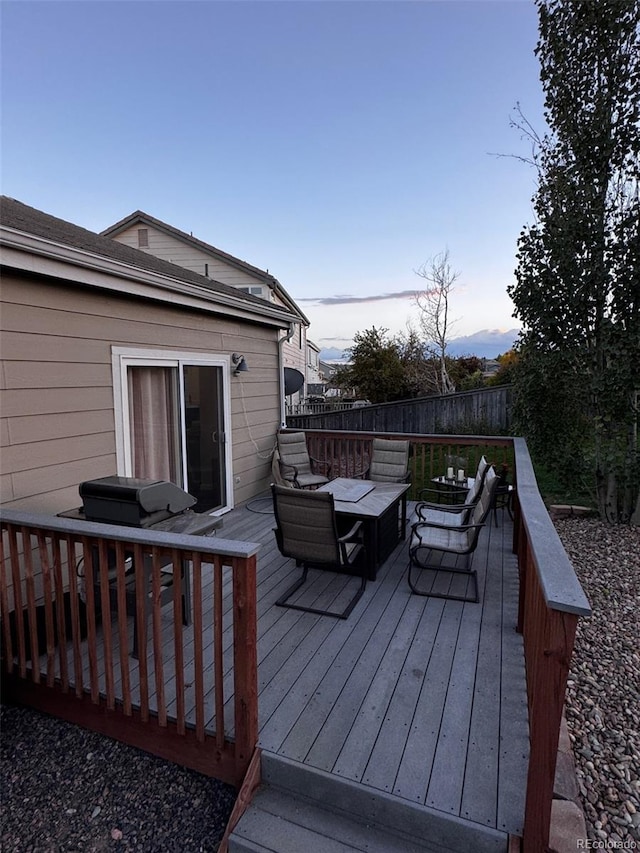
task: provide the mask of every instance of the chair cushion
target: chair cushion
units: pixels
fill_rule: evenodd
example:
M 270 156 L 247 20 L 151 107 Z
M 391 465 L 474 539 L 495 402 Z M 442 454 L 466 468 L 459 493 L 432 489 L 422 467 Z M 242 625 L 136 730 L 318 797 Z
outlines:
M 323 476 L 310 473 L 299 473 L 296 479 L 296 483 L 302 488 L 307 488 L 313 486 L 319 486 L 329 482 L 327 478 Z
M 475 530 L 453 530 L 417 524 L 414 529 L 410 545 L 410 551 L 422 548 L 461 554 L 467 553 L 473 543 L 473 539 L 476 534 Z

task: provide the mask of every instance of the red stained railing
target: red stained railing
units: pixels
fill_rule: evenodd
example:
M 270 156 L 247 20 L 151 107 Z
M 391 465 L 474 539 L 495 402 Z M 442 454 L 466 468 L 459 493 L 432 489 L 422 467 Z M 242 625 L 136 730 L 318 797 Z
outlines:
M 240 784 L 257 743 L 256 545 L 206 537 L 184 536 L 6 511 L 2 518 L 2 553 L 0 557 L 0 603 L 3 628 L 2 656 L 5 694 L 233 784 Z M 185 628 L 183 608 L 188 607 L 191 627 Z M 223 598 L 228 588 L 232 605 L 223 609 Z M 137 635 L 138 656 L 132 655 L 134 630 Z M 179 583 L 165 584 L 170 577 L 184 579 Z M 233 709 L 225 720 L 225 704 Z M 160 595 L 169 588 L 169 601 Z

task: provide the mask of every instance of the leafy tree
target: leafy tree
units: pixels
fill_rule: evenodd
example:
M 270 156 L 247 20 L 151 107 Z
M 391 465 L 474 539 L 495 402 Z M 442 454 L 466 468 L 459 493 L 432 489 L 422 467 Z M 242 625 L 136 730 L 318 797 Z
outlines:
M 512 384 L 514 380 L 514 374 L 519 358 L 518 352 L 512 349 L 496 357 L 500 366 L 497 372 L 487 380 L 487 386 L 496 386 L 508 384 Z
M 399 391 L 403 398 L 413 398 L 431 393 L 436 390 L 433 384 L 434 369 L 429 360 L 425 359 L 424 350 L 424 345 L 415 329 L 409 327 L 407 333 L 396 336 L 394 340 L 403 368 L 403 382 Z
M 534 451 L 568 480 L 588 465 L 601 514 L 611 521 L 640 520 L 638 485 L 640 478 L 637 438 L 640 379 L 640 0 L 585 2 L 569 0 L 536 0 L 541 27 L 537 48 L 545 97 L 545 116 L 551 132 L 537 142 L 538 189 L 533 200 L 537 221 L 524 229 L 519 238 L 516 283 L 508 289 L 524 327 L 518 345 L 520 361 L 516 370 L 516 416 Z
M 447 366 L 448 372 L 456 387 L 460 390 L 469 390 L 480 387 L 484 384 L 482 378 L 483 361 L 479 357 L 471 355 L 467 355 L 454 358 L 448 359 Z
M 397 344 L 388 338 L 388 330 L 372 328 L 355 334 L 353 347 L 348 351 L 351 363 L 338 369 L 334 377 L 334 382 L 343 389 L 356 389 L 361 396 L 373 403 L 384 402 L 396 399 L 401 399 L 404 394 L 404 371 Z
M 434 376 L 434 382 L 437 393 L 447 394 L 455 392 L 455 385 L 449 374 L 447 366 L 447 349 L 452 322 L 449 316 L 449 298 L 460 273 L 453 270 L 450 264 L 448 249 L 424 263 L 415 273 L 427 282 L 426 289 L 416 294 L 416 303 L 420 312 L 419 320 L 425 343 L 425 351 L 437 366 Z

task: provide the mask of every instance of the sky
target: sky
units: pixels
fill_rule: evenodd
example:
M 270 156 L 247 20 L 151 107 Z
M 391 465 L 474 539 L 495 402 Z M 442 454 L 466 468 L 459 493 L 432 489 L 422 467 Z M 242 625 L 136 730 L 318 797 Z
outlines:
M 375 327 L 398 335 L 419 320 L 414 294 L 425 286 L 415 270 L 446 249 L 458 278 L 450 298 L 451 336 L 469 342 L 468 352 L 488 338 L 500 353 L 509 348 L 502 333 L 520 327 L 505 289 L 514 279 L 518 234 L 533 218 L 534 171 L 519 158 L 528 156 L 528 144 L 511 124 L 518 104 L 535 129 L 543 130 L 543 97 L 535 51 L 538 15 L 533 0 L 207 0 L 185 2 L 77 0 L 73 2 L 1 0 L 1 193 L 97 232 L 139 209 L 274 275 L 310 319 L 309 337 L 326 352 L 348 348 L 356 333 Z

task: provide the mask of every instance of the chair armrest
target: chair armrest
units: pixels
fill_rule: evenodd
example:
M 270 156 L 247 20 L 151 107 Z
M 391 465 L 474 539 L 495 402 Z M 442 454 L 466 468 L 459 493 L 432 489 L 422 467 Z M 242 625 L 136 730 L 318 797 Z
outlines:
M 325 460 L 320 460 L 310 456 L 310 460 L 312 464 L 312 469 L 316 464 L 326 467 L 326 475 L 330 480 L 331 474 L 332 465 L 329 461 Z
M 434 509 L 458 514 L 468 509 L 472 509 L 472 504 L 441 504 L 434 502 L 429 502 L 423 501 L 418 504 L 417 510 L 419 511 L 422 508 Z
M 343 535 L 337 538 L 339 542 L 345 542 L 356 541 L 358 536 L 362 533 L 362 522 L 358 521 L 353 526 L 350 531 Z
M 451 516 L 461 516 L 464 514 L 471 514 L 473 507 L 467 504 L 450 505 L 446 504 L 441 505 L 428 503 L 422 503 L 417 505 L 415 512 L 420 521 L 424 523 L 431 524 L 432 522 L 425 518 L 423 514 L 423 510 L 427 511 L 431 510 L 435 512 L 442 512 Z M 438 522 L 433 522 L 435 525 Z
M 280 459 L 278 461 L 280 469 L 281 474 L 283 479 L 287 480 L 291 482 L 297 483 L 298 473 L 298 468 L 294 465 L 289 464 L 285 463 Z
M 370 466 L 365 467 L 362 471 L 355 473 L 351 475 L 350 476 L 351 479 L 367 479 L 367 476 L 370 469 Z
M 453 531 L 454 532 L 462 532 L 484 527 L 486 522 L 481 524 L 467 525 L 446 525 L 435 523 L 420 521 L 413 524 L 411 528 L 412 532 L 419 536 L 417 529 L 419 527 Z

